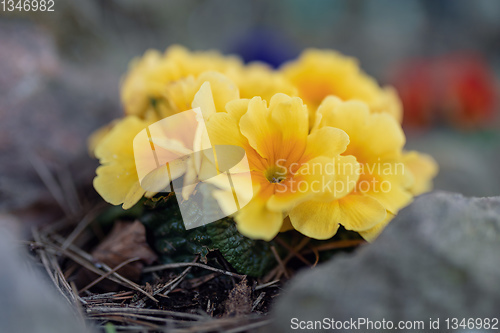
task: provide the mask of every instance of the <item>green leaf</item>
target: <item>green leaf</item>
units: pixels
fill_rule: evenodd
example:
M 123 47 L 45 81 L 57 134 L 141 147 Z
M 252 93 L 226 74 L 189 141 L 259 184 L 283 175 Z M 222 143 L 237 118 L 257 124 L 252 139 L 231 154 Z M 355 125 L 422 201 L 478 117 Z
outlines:
M 207 232 L 212 242 L 214 247 L 218 249 L 223 255 L 226 260 L 235 268 L 237 272 L 251 276 L 258 277 L 263 275 L 276 265 L 276 261 L 270 247 L 275 243 L 251 239 L 244 236 L 239 233 L 234 222 L 231 218 L 226 218 L 213 223 L 207 226 Z
M 234 220 L 228 217 L 215 222 L 192 229 L 186 231 L 177 202 L 173 195 L 159 199 L 154 199 L 154 205 L 146 203 L 146 206 L 155 207 L 145 213 L 140 219 L 151 232 L 153 236 L 155 249 L 161 254 L 163 262 L 171 262 L 177 259 L 186 261 L 198 254 L 204 259 L 210 250 L 219 250 L 224 257 L 235 269 L 238 273 L 256 277 L 262 276 L 277 264 L 271 249 L 272 244 L 279 248 L 275 243 L 250 239 L 240 234 L 237 229 Z M 197 195 L 203 196 L 203 200 L 191 200 L 183 203 L 193 219 L 195 224 L 204 224 L 217 216 L 221 216 L 218 205 L 211 195 L 212 187 L 206 184 L 200 184 Z M 201 201 L 204 207 L 199 207 Z

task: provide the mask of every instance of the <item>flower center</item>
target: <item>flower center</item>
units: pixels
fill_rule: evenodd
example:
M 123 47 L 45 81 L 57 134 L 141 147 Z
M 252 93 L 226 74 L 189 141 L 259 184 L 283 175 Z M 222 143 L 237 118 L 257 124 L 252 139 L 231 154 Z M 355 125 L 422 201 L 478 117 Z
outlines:
M 275 166 L 268 168 L 265 173 L 265 176 L 267 180 L 271 183 L 280 183 L 286 179 L 286 170 L 283 169 L 285 168 L 280 168 L 276 166 Z

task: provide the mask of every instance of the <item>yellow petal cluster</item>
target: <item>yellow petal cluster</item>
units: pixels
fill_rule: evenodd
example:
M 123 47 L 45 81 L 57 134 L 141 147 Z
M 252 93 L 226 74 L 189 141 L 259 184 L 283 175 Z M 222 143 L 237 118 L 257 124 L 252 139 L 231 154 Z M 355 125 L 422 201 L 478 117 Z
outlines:
M 360 69 L 357 59 L 345 56 L 335 51 L 331 50 L 307 49 L 300 55 L 298 59 L 284 64 L 281 69 L 286 78 L 297 87 L 299 95 L 308 106 L 313 120 L 316 109 L 326 96 L 333 95 L 345 101 L 354 99 L 362 101 L 368 104 L 372 112 L 388 113 L 401 123 L 402 117 L 402 108 L 401 103 L 393 87 L 380 87 L 375 80 Z
M 373 240 L 399 211 L 411 202 L 414 196 L 430 190 L 438 168 L 432 157 L 413 151 L 404 151 L 405 137 L 400 124 L 402 116 L 401 104 L 393 87 L 380 87 L 376 81 L 361 70 L 357 60 L 329 50 L 306 49 L 299 57 L 275 70 L 261 63 L 244 64 L 239 58 L 212 52 L 191 52 L 181 46 L 173 46 L 163 54 L 150 50 L 140 59 L 133 61 L 123 81 L 121 93 L 125 116 L 99 132 L 90 139 L 91 150 L 101 162 L 93 186 L 107 202 L 129 208 L 145 195 L 152 196 L 140 187 L 135 166 L 132 142 L 136 134 L 149 125 L 171 115 L 198 107 L 202 110 L 212 145 L 236 145 L 245 149 L 251 171 L 253 190 L 251 201 L 234 215 L 239 231 L 250 238 L 270 240 L 280 232 L 292 228 L 311 238 L 326 239 L 334 236 L 340 226 L 357 232 L 368 240 Z M 233 195 L 222 191 L 215 194 L 223 210 Z M 196 173 L 202 171 L 185 166 L 175 176 L 196 177 Z M 159 178 L 154 181 L 164 185 Z M 236 174 L 233 181 L 239 182 Z M 190 192 L 183 195 L 186 200 Z
M 99 141 L 94 152 L 101 164 L 96 171 L 97 175 L 94 180 L 94 187 L 99 194 L 108 202 L 114 205 L 118 205 L 123 204 L 124 209 L 130 208 L 141 199 L 145 192 L 140 186 L 135 164 L 133 148 L 133 141 L 136 135 L 149 124 L 135 116 L 128 116 L 121 120 Z
M 140 200 L 146 192 L 140 188 L 134 157 L 133 144 L 134 137 L 145 128 L 153 123 L 171 114 L 158 111 L 153 108 L 146 114 L 146 120 L 134 115 L 129 115 L 112 123 L 110 127 L 106 127 L 97 131 L 91 138 L 89 145 L 95 145 L 94 154 L 99 160 L 101 165 L 97 170 L 97 176 L 94 180 L 94 186 L 98 193 L 108 202 L 115 205 L 123 204 L 123 209 L 128 209 Z M 168 96 L 172 96 L 172 105 L 168 110 L 172 113 L 177 113 L 201 106 L 204 111 L 213 112 L 223 111 L 227 102 L 240 97 L 237 87 L 227 78 L 218 72 L 206 72 L 200 74 L 197 80 L 191 76 L 171 83 L 162 93 Z M 181 169 L 176 173 L 174 178 L 182 176 L 189 168 L 183 165 Z M 162 184 L 161 180 L 156 179 L 161 173 L 153 175 L 157 184 Z M 195 147 L 184 147 L 192 151 Z M 182 127 L 172 130 L 183 131 Z M 153 196 L 156 193 L 148 193 Z
M 241 66 L 241 62 L 238 57 L 224 56 L 215 51 L 195 52 L 190 52 L 183 47 L 175 45 L 171 47 L 163 54 L 155 50 L 150 50 L 146 52 L 142 58 L 133 60 L 127 73 L 122 82 L 121 93 L 122 104 L 127 115 L 135 115 L 143 118 L 151 105 L 168 105 L 169 101 L 165 99 L 165 88 L 169 84 L 188 77 L 197 78 L 201 73 L 212 70 L 223 73 L 227 71 L 231 68 Z
M 267 100 L 276 93 L 280 92 L 292 95 L 296 94 L 296 87 L 283 77 L 280 73 L 272 71 L 268 66 L 260 63 L 254 63 L 244 66 L 240 58 L 233 56 L 225 56 L 216 51 L 200 51 L 192 52 L 181 46 L 175 45 L 168 48 L 163 55 L 155 50 L 148 50 L 141 59 L 135 59 L 131 64 L 129 70 L 122 83 L 121 92 L 122 103 L 126 114 L 146 117 L 152 106 L 162 109 L 168 109 L 167 113 L 172 112 L 171 105 L 178 106 L 178 101 L 175 100 L 176 92 L 180 91 L 188 94 L 194 92 L 189 90 L 191 83 L 204 73 L 208 71 L 215 71 L 227 75 L 240 88 L 241 98 L 251 98 L 255 96 L 259 96 Z M 168 89 L 172 93 L 166 93 Z
M 322 197 L 326 195 L 330 198 L 346 196 L 351 190 L 357 179 L 356 173 L 359 166 L 353 156 L 340 156 L 346 149 L 350 140 L 345 132 L 337 128 L 327 127 L 309 133 L 308 114 L 307 108 L 299 97 L 290 97 L 284 94 L 275 94 L 268 103 L 257 96 L 249 100 L 238 100 L 226 104 L 227 113 L 218 113 L 209 118 L 207 127 L 212 143 L 216 145 L 238 144 L 246 150 L 254 187 L 254 198 L 235 215 L 238 228 L 243 234 L 253 238 L 270 240 L 281 230 L 284 218 L 293 207 L 314 197 Z M 341 191 L 331 189 L 321 190 L 324 183 L 345 182 L 349 177 L 354 180 Z M 331 167 L 348 171 L 344 175 L 325 172 L 328 163 L 335 163 Z M 231 127 L 230 133 L 226 129 Z
M 413 196 L 411 192 L 415 178 L 410 168 L 406 165 L 407 161 L 417 164 L 420 157 L 415 153 L 408 161 L 403 153 L 402 149 L 405 143 L 405 136 L 398 122 L 388 114 L 371 112 L 367 104 L 359 101 L 350 101 L 344 102 L 337 97 L 329 96 L 322 103 L 317 111 L 317 121 L 312 133 L 323 128 L 332 126 L 344 130 L 349 137 L 350 142 L 344 154 L 354 156 L 360 165 L 360 176 L 353 191 L 342 198 L 328 202 L 308 202 L 294 208 L 290 213 L 290 217 L 293 227 L 306 230 L 306 235 L 315 238 L 322 239 L 335 233 L 340 225 L 349 230 L 357 231 L 366 239 L 370 240 L 374 239 L 389 220 L 403 207 L 410 203 Z

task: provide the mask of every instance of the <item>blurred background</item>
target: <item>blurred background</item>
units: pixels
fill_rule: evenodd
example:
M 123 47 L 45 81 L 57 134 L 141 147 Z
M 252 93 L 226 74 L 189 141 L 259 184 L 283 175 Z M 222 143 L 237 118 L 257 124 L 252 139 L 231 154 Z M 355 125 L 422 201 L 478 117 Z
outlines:
M 429 153 L 438 161 L 441 169 L 435 183 L 436 188 L 477 196 L 500 195 L 500 149 L 498 87 L 500 68 L 500 0 L 377 0 L 276 0 L 145 1 L 129 0 L 55 0 L 54 12 L 0 12 L 0 210 L 19 211 L 27 218 L 54 201 L 47 190 L 56 183 L 61 187 L 60 196 L 66 196 L 75 187 L 91 196 L 95 195 L 91 185 L 97 163 L 88 156 L 86 145 L 87 136 L 94 130 L 120 115 L 119 82 L 131 59 L 141 55 L 149 48 L 163 50 L 173 43 L 181 44 L 191 49 L 217 49 L 224 53 L 238 54 L 246 61 L 264 61 L 275 67 L 295 57 L 306 47 L 331 48 L 359 59 L 362 68 L 381 83 L 396 85 L 405 106 L 404 124 L 409 148 Z

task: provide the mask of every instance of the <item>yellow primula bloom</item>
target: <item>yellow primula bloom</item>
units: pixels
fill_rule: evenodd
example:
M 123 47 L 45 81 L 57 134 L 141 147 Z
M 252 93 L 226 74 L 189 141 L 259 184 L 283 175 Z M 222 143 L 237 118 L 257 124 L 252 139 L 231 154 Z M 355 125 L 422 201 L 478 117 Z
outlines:
M 160 101 L 164 90 L 165 84 L 181 77 L 180 71 L 176 64 L 167 60 L 165 56 L 155 50 L 148 50 L 141 59 L 135 59 L 131 62 L 128 73 L 123 80 L 121 88 L 121 99 L 126 115 L 134 115 L 139 117 L 143 117 L 153 101 Z
M 95 147 L 94 154 L 100 161 L 101 165 L 97 170 L 97 176 L 94 180 L 94 187 L 105 200 L 114 205 L 123 204 L 124 209 L 130 208 L 147 192 L 140 187 L 134 158 L 133 141 L 136 136 L 142 129 L 169 115 L 158 113 L 151 107 L 145 115 L 147 119 L 141 119 L 135 116 L 128 116 L 121 120 L 115 120 L 112 127 L 99 130 L 96 135 L 92 137 L 91 142 Z M 234 83 L 221 74 L 214 72 L 204 72 L 196 79 L 189 77 L 171 84 L 165 93 L 171 94 L 173 103 L 169 109 L 173 114 L 199 107 L 207 114 L 224 111 L 226 102 L 239 98 L 238 90 Z M 180 163 L 170 165 L 170 171 L 174 179 L 179 177 L 186 173 L 190 181 L 194 183 L 194 179 L 199 171 L 190 160 Z M 164 181 L 169 179 L 166 174 L 167 170 L 160 168 L 149 176 L 148 183 L 154 182 L 157 189 L 153 192 L 158 192 L 167 185 Z M 177 124 L 176 127 L 167 129 L 171 137 L 175 137 L 189 125 Z M 175 153 L 174 149 L 162 138 L 157 138 L 161 149 Z M 199 150 L 194 144 L 189 144 L 183 151 L 192 153 Z M 193 187 L 185 187 L 184 197 L 188 196 Z M 166 142 L 162 145 L 162 140 Z
M 313 133 L 309 133 L 308 112 L 300 98 L 277 94 L 268 103 L 258 97 L 248 100 L 235 100 L 226 105 L 227 113 L 216 113 L 209 118 L 207 126 L 212 144 L 219 145 L 229 144 L 244 147 L 248 158 L 254 189 L 254 196 L 248 204 L 235 214 L 238 230 L 247 237 L 270 240 L 279 232 L 288 213 L 295 205 L 315 197 L 319 199 L 330 198 L 339 198 L 352 191 L 357 179 L 358 164 L 352 156 L 341 156 L 349 142 L 349 138 L 344 131 L 331 127 L 326 127 L 319 129 Z M 344 184 L 343 189 L 338 191 L 329 190 L 323 191 L 322 184 L 340 183 Z M 348 172 L 342 173 L 329 173 L 324 171 L 328 164 Z M 348 179 L 354 180 L 349 185 Z
M 388 113 L 400 122 L 402 118 L 401 104 L 395 91 L 391 88 L 381 88 L 374 79 L 361 70 L 356 59 L 345 56 L 337 52 L 329 50 L 308 49 L 303 52 L 298 59 L 284 64 L 281 69 L 287 79 L 297 87 L 299 95 L 308 106 L 313 122 L 315 111 L 325 97 L 331 95 L 336 96 L 345 101 L 353 99 L 360 100 L 368 104 L 373 112 Z
M 268 66 L 262 63 L 254 63 L 244 66 L 241 60 L 234 56 L 224 56 L 215 51 L 190 51 L 183 47 L 175 45 L 168 48 L 164 54 L 151 50 L 147 51 L 143 57 L 132 62 L 129 71 L 123 81 L 121 90 L 122 102 L 126 115 L 135 115 L 143 118 L 147 117 L 147 113 L 153 105 L 155 111 L 168 115 L 174 113 L 176 108 L 182 100 L 192 100 L 192 95 L 200 88 L 200 76 L 209 71 L 215 71 L 228 76 L 238 87 L 242 98 L 250 98 L 258 96 L 268 101 L 273 95 L 279 92 L 292 96 L 297 94 L 297 89 L 279 72 L 273 70 Z M 184 98 L 189 94 L 191 98 Z M 186 109 L 184 105 L 179 109 Z M 181 98 L 178 97 L 180 92 Z
M 93 187 L 108 202 L 129 209 L 144 196 L 149 197 L 162 190 L 174 179 L 183 176 L 182 197 L 187 200 L 200 180 L 205 180 L 218 188 L 212 192 L 224 212 L 234 211 L 235 195 L 249 198 L 249 202 L 234 215 L 239 231 L 248 237 L 269 240 L 278 233 L 293 228 L 307 236 L 318 239 L 330 239 L 341 225 L 347 229 L 356 231 L 369 241 L 373 240 L 402 208 L 410 203 L 413 197 L 431 189 L 438 166 L 430 156 L 412 151 L 404 152 L 405 137 L 401 127 L 402 107 L 396 92 L 392 87 L 383 87 L 360 69 L 357 60 L 333 51 L 312 49 L 304 51 L 297 60 L 287 63 L 278 72 L 261 63 L 244 64 L 238 57 L 226 56 L 214 51 L 191 51 L 179 46 L 172 46 L 163 53 L 148 50 L 142 58 L 134 60 L 122 82 L 121 97 L 126 116 L 95 132 L 89 140 L 89 148 L 100 161 Z M 145 128 L 165 118 L 186 111 L 198 107 L 207 126 L 207 131 L 194 131 L 196 139 L 182 140 L 187 123 L 180 120 L 163 131 L 167 137 L 150 137 L 166 155 L 174 156 L 171 167 L 160 167 L 141 178 L 149 192 L 140 187 L 135 161 L 133 142 L 135 136 Z M 234 145 L 244 148 L 251 172 L 252 186 L 242 164 L 231 168 L 231 186 L 242 188 L 244 193 L 235 193 L 219 178 L 211 176 L 219 160 L 209 159 L 205 150 L 211 145 Z
M 200 51 L 190 52 L 186 48 L 175 45 L 167 49 L 165 55 L 153 50 L 148 50 L 141 59 L 137 59 L 132 62 L 129 71 L 125 77 L 122 84 L 121 91 L 122 102 L 126 115 L 135 115 L 143 118 L 151 105 L 160 108 L 165 108 L 169 106 L 168 100 L 165 100 L 165 91 L 168 84 L 186 78 L 191 77 L 195 79 L 202 73 L 206 71 L 217 71 L 224 73 L 235 67 L 242 66 L 241 62 L 238 57 L 230 56 L 224 56 L 217 52 L 213 51 Z
M 114 205 L 121 205 L 125 209 L 129 209 L 145 195 L 149 197 L 165 189 L 169 189 L 170 175 L 173 180 L 192 170 L 191 161 L 183 159 L 184 155 L 193 152 L 193 148 L 197 148 L 194 143 L 187 140 L 181 141 L 184 132 L 183 124 L 173 123 L 169 128 L 165 128 L 168 133 L 168 137 L 174 139 L 169 141 L 167 137 L 154 137 L 157 153 L 163 152 L 180 158 L 168 164 L 169 169 L 164 165 L 147 175 L 141 184 L 138 175 L 136 162 L 138 158 L 146 163 L 151 163 L 151 151 L 148 140 L 147 145 L 134 152 L 134 138 L 145 128 L 152 125 L 152 121 L 146 121 L 134 116 L 128 116 L 116 123 L 105 137 L 101 139 L 94 152 L 101 164 L 96 171 L 97 175 L 94 180 L 94 188 L 106 201 Z M 176 141 L 173 145 L 171 141 Z
M 242 66 L 242 62 L 239 57 L 231 55 L 223 55 L 217 51 L 212 50 L 204 51 L 190 51 L 186 48 L 179 45 L 173 45 L 168 48 L 165 53 L 166 60 L 175 64 L 179 71 L 179 76 L 177 79 L 190 75 L 197 76 L 206 71 L 212 70 L 224 73 L 236 67 Z
M 408 152 L 403 152 L 402 161 L 405 165 L 405 170 L 414 178 L 409 183 L 407 190 L 412 194 L 416 196 L 429 191 L 432 189 L 432 179 L 437 175 L 438 169 L 438 165 L 431 156 L 413 151 Z M 395 216 L 395 214 L 388 211 L 385 220 L 368 230 L 360 232 L 360 233 L 366 240 L 371 241 L 375 239 L 385 227 Z
M 168 110 L 169 114 L 160 114 L 161 118 L 197 107 L 201 107 L 203 111 L 211 105 L 218 112 L 225 112 L 225 106 L 227 102 L 239 98 L 239 91 L 235 83 L 220 73 L 212 71 L 208 71 L 200 74 L 196 79 L 191 76 L 172 83 L 167 86 L 164 93 L 165 97 L 170 103 Z M 203 98 L 205 101 L 194 102 Z M 195 95 L 200 95 L 196 99 Z
M 99 194 L 108 202 L 114 205 L 118 205 L 123 204 L 124 209 L 130 208 L 142 198 L 146 191 L 140 186 L 135 163 L 133 147 L 133 141 L 136 135 L 150 124 L 134 116 L 129 116 L 117 122 L 115 126 L 100 140 L 95 150 L 95 155 L 99 160 L 101 164 L 96 170 L 97 176 L 94 180 L 94 187 Z
M 255 62 L 247 65 L 238 67 L 234 66 L 231 70 L 227 72 L 227 76 L 231 78 L 237 85 L 239 89 L 241 98 L 246 98 L 250 99 L 257 96 L 261 97 L 264 100 L 269 101 L 277 93 L 283 93 L 290 96 L 297 96 L 297 89 L 284 77 L 282 73 L 274 70 L 264 63 Z
M 354 189 L 350 194 L 342 198 L 328 202 L 321 202 L 309 201 L 296 206 L 290 213 L 290 219 L 293 226 L 308 236 L 319 239 L 326 239 L 331 237 L 342 224 L 346 229 L 357 231 L 366 239 L 371 240 L 377 235 L 394 214 L 412 201 L 412 195 L 408 189 L 412 184 L 413 176 L 410 170 L 406 168 L 401 152 L 406 140 L 400 125 L 393 117 L 382 113 L 371 113 L 367 105 L 359 101 L 351 101 L 343 102 L 337 97 L 327 97 L 318 109 L 318 121 L 311 133 L 326 127 L 334 127 L 344 130 L 349 136 L 350 142 L 343 155 L 353 155 L 361 165 L 361 173 Z
M 106 125 L 94 131 L 89 137 L 87 141 L 88 151 L 90 156 L 92 157 L 96 157 L 95 154 L 95 149 L 99 143 L 111 130 L 118 121 L 117 118 Z

